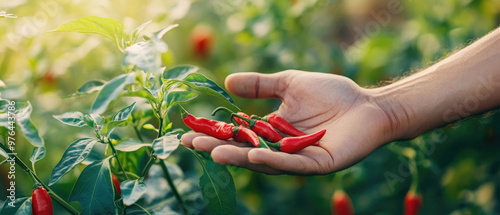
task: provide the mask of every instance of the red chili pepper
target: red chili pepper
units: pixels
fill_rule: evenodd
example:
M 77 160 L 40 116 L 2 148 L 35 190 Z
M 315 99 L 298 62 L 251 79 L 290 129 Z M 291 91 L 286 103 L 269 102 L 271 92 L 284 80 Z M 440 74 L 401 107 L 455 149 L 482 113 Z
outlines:
M 273 127 L 273 126 L 266 122 L 261 120 L 255 120 L 243 117 L 233 113 L 231 118 L 236 117 L 237 117 L 248 123 L 249 123 L 249 128 L 257 134 L 262 137 L 272 142 L 277 142 L 283 139 L 283 138 Z
M 406 195 L 405 198 L 404 203 L 405 211 L 405 215 L 417 215 L 420 208 L 422 204 L 423 200 L 422 195 L 420 194 L 415 193 L 415 192 L 410 190 Z
M 36 188 L 33 190 L 32 199 L 32 214 L 35 215 L 52 215 L 53 213 L 52 203 L 51 198 L 46 189 L 45 188 L 40 186 L 41 187 Z
M 335 215 L 353 215 L 354 213 L 354 206 L 353 208 L 352 202 L 348 194 L 346 193 L 342 190 L 337 190 L 336 192 L 335 190 L 332 200 L 332 211 L 333 209 Z
M 296 137 L 286 137 L 281 140 L 281 141 L 274 143 L 269 143 L 269 145 L 283 152 L 292 153 L 294 153 L 303 149 L 317 142 L 325 135 L 326 131 L 327 130 L 322 130 L 315 133 L 307 135 Z
M 260 142 L 257 134 L 248 128 L 240 126 L 233 128 L 234 137 L 233 137 L 235 141 L 242 142 L 248 142 L 252 143 L 255 147 L 260 147 Z
M 265 121 L 269 123 L 275 128 L 284 133 L 293 136 L 301 136 L 306 135 L 305 133 L 299 130 L 292 125 L 287 121 L 281 117 L 275 114 L 269 114 L 261 118 L 257 116 L 254 115 L 250 118 L 255 119 L 257 119 Z
M 112 179 L 115 187 L 118 193 L 121 195 L 121 191 L 120 184 L 119 180 L 117 179 L 115 175 L 112 174 Z
M 205 59 L 209 56 L 213 46 L 214 42 L 214 34 L 212 29 L 208 27 L 204 26 L 199 26 L 194 29 L 193 30 L 191 34 L 191 41 L 192 51 L 195 56 L 201 58 L 201 59 Z
M 301 131 L 296 128 L 283 118 L 275 114 L 269 114 L 261 118 L 257 116 L 254 115 L 250 118 L 255 119 L 257 119 L 265 121 L 272 125 L 273 127 L 282 132 L 288 135 L 293 136 L 301 136 L 306 135 L 305 133 Z M 319 143 L 317 142 L 313 144 L 315 145 L 319 145 Z
M 211 115 L 214 116 L 218 111 L 223 110 L 230 114 L 233 114 L 234 112 L 225 107 L 218 107 L 213 111 Z M 249 123 L 245 121 L 240 119 L 241 118 L 235 118 L 236 121 L 238 125 L 243 125 L 247 127 L 249 127 Z M 250 116 L 245 113 L 241 112 L 237 112 L 236 114 L 243 117 L 250 119 Z
M 247 127 L 251 126 L 249 124 L 249 123 L 238 118 L 236 119 L 235 119 L 239 125 L 243 125 Z M 241 112 L 238 112 L 237 115 L 247 118 L 250 118 L 250 116 L 245 113 Z
M 195 132 L 199 132 L 204 133 L 222 140 L 226 140 L 234 136 L 233 131 L 233 125 L 228 124 L 224 122 L 217 121 L 199 117 L 195 117 L 189 113 L 180 106 L 181 114 L 184 123 L 190 128 L 194 130 Z

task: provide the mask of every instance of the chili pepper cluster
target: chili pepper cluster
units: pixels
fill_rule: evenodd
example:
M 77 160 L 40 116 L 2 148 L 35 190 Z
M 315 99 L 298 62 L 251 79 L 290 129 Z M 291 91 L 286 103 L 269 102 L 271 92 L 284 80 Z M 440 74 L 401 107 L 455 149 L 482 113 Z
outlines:
M 223 140 L 227 140 L 231 138 L 236 141 L 241 142 L 248 142 L 257 147 L 269 146 L 286 153 L 295 153 L 311 145 L 318 145 L 318 141 L 325 135 L 326 130 L 322 130 L 308 135 L 297 129 L 287 121 L 281 117 L 273 113 L 263 117 L 252 115 L 251 118 L 248 114 L 241 112 L 235 113 L 228 109 L 223 107 L 219 107 L 213 111 L 212 115 L 215 115 L 218 111 L 222 110 L 231 114 L 230 120 L 234 123 L 230 124 L 223 122 L 194 116 L 190 114 L 183 108 L 179 106 L 183 122 L 190 128 L 196 132 L 200 132 L 217 138 Z M 279 132 L 290 136 L 283 137 Z

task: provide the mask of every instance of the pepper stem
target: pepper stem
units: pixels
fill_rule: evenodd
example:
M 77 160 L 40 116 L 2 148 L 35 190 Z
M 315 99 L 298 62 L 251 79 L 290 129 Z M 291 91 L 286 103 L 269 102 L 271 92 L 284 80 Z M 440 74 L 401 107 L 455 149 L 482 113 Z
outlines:
M 414 191 L 412 192 L 416 194 L 419 192 L 419 178 L 418 169 L 416 164 L 415 157 L 413 156 L 411 157 L 409 157 L 409 165 L 413 166 L 414 170 L 411 175 L 412 177 L 412 181 L 410 187 L 410 191 Z
M 278 150 L 279 151 L 281 151 L 281 141 L 275 143 L 273 142 L 267 141 L 260 137 L 259 138 L 259 139 L 261 143 L 261 147 L 269 148 L 270 150 L 269 146 L 274 148 Z M 265 144 L 262 144 L 263 143 Z
M 182 118 L 185 118 L 189 113 L 180 105 L 178 105 L 181 115 Z
M 235 113 L 229 109 L 225 107 L 221 107 L 223 106 L 217 108 L 210 114 L 213 116 L 218 112 L 221 110 L 222 110 L 230 114 L 231 114 Z
M 251 115 L 251 117 L 249 118 L 253 119 L 265 121 L 267 121 L 266 117 L 262 117 L 255 115 Z
M 244 121 L 248 123 L 250 128 L 253 128 L 251 127 L 255 126 L 256 120 L 245 118 L 247 117 L 243 117 L 234 113 L 232 113 L 231 116 L 231 118 L 237 117 Z
M 127 180 L 129 179 L 128 176 L 125 171 L 118 158 L 116 149 L 115 148 L 112 142 L 108 139 L 106 140 L 108 141 L 106 141 L 110 147 L 112 151 L 113 155 L 114 159 L 115 158 L 119 168 Z

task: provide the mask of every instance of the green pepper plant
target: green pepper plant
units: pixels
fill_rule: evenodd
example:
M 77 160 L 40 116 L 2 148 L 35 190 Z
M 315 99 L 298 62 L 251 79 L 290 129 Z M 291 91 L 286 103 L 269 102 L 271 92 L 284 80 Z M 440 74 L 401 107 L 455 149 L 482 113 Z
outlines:
M 183 177 L 182 172 L 177 165 L 166 160 L 174 151 L 183 148 L 189 150 L 202 167 L 203 172 L 199 180 L 199 186 L 206 208 L 213 214 L 234 214 L 236 207 L 235 188 L 232 176 L 225 166 L 214 163 L 208 154 L 185 148 L 180 145 L 180 137 L 185 131 L 179 128 L 175 128 L 167 113 L 177 104 L 189 102 L 202 93 L 215 97 L 225 102 L 233 109 L 239 110 L 229 95 L 214 82 L 199 72 L 197 66 L 185 65 L 168 68 L 162 66 L 161 54 L 169 50 L 162 37 L 178 25 L 170 25 L 148 36 L 140 36 L 142 31 L 151 21 L 142 24 L 129 34 L 124 33 L 123 23 L 109 18 L 91 16 L 77 19 L 63 24 L 52 32 L 75 32 L 99 34 L 113 41 L 123 54 L 122 61 L 123 72 L 109 81 L 91 80 L 82 85 L 72 97 L 78 97 L 97 92 L 97 96 L 88 112 L 73 111 L 54 115 L 55 119 L 68 126 L 88 128 L 93 132 L 86 137 L 77 138 L 69 145 L 59 161 L 54 167 L 49 182 L 44 182 L 36 174 L 35 163 L 50 153 L 45 151 L 44 142 L 30 118 L 31 106 L 29 102 L 17 102 L 4 99 L 0 100 L 0 122 L 2 138 L 1 153 L 7 160 L 14 155 L 16 164 L 32 177 L 35 183 L 46 189 L 52 199 L 72 214 L 159 214 L 172 213 L 195 214 L 203 210 L 196 207 L 196 194 L 182 186 Z M 35 148 L 30 160 L 33 166 L 26 165 L 9 147 L 10 137 L 8 132 L 15 133 L 18 129 Z M 80 174 L 67 201 L 57 195 L 51 187 L 56 184 L 77 166 L 87 165 Z M 18 207 L 9 207 L 7 200 L 0 212 L 0 214 L 23 214 L 31 212 L 31 197 L 17 198 L 13 203 Z M 158 179 L 163 177 L 169 186 L 161 186 Z M 127 103 L 117 111 L 111 110 L 120 103 Z M 115 132 L 121 129 L 129 129 L 135 132 Z M 99 151 L 97 145 L 101 145 L 105 150 Z M 75 206 L 74 201 L 78 201 L 81 207 Z

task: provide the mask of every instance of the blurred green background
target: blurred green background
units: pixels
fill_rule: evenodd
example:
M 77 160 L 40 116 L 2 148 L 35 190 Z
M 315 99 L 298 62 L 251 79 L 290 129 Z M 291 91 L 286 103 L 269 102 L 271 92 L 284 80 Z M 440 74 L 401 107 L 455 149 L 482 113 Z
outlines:
M 441 1 L 355 0 L 291 0 L 287 1 L 243 0 L 146 0 L 142 1 L 122 0 L 19 0 L 1 2 L 0 9 L 19 17 L 0 19 L 0 77 L 9 87 L 1 93 L 3 98 L 31 101 L 34 111 L 31 117 L 45 139 L 48 156 L 37 164 L 37 172 L 42 179 L 47 181 L 54 166 L 58 162 L 67 146 L 81 135 L 81 130 L 60 124 L 51 116 L 69 111 L 88 111 L 95 95 L 64 99 L 89 79 L 108 80 L 122 72 L 121 53 L 110 40 L 95 35 L 72 33 L 47 33 L 65 22 L 84 16 L 98 16 L 112 18 L 123 22 L 127 33 L 148 20 L 154 20 L 144 31 L 146 35 L 168 25 L 176 23 L 180 26 L 163 37 L 171 49 L 161 57 L 164 65 L 194 64 L 202 68 L 206 75 L 222 86 L 226 76 L 232 73 L 250 71 L 270 73 L 291 69 L 338 74 L 349 77 L 362 86 L 371 86 L 421 69 L 493 30 L 500 24 L 500 0 L 445 0 Z M 237 188 L 238 213 L 261 214 L 331 214 L 330 204 L 333 190 L 343 188 L 351 197 L 357 214 L 402 214 L 404 196 L 409 187 L 411 178 L 405 174 L 407 167 L 400 155 L 398 146 L 416 149 L 421 191 L 425 200 L 420 214 L 500 214 L 500 115 L 491 112 L 425 134 L 411 141 L 392 143 L 377 150 L 366 159 L 339 174 L 306 177 L 292 176 L 269 176 L 230 166 Z M 263 115 L 277 109 L 280 103 L 271 99 L 253 100 L 234 98 L 236 103 L 247 113 Z M 207 116 L 216 106 L 209 97 L 200 96 L 189 104 L 192 111 L 198 116 Z M 83 167 L 81 165 L 61 180 L 54 190 L 66 198 Z M 190 158 L 182 158 L 186 153 L 179 153 L 170 161 L 179 163 L 189 179 L 196 180 L 199 175 Z M 18 196 L 29 196 L 33 187 L 29 177 L 18 168 Z M 195 54 L 193 40 L 201 35 L 208 37 L 208 54 Z M 19 141 L 16 149 L 20 156 L 28 161 L 32 148 L 28 142 Z M 5 184 L 0 184 L 0 196 L 5 196 Z M 4 179 L 7 169 L 4 164 L 0 169 Z

